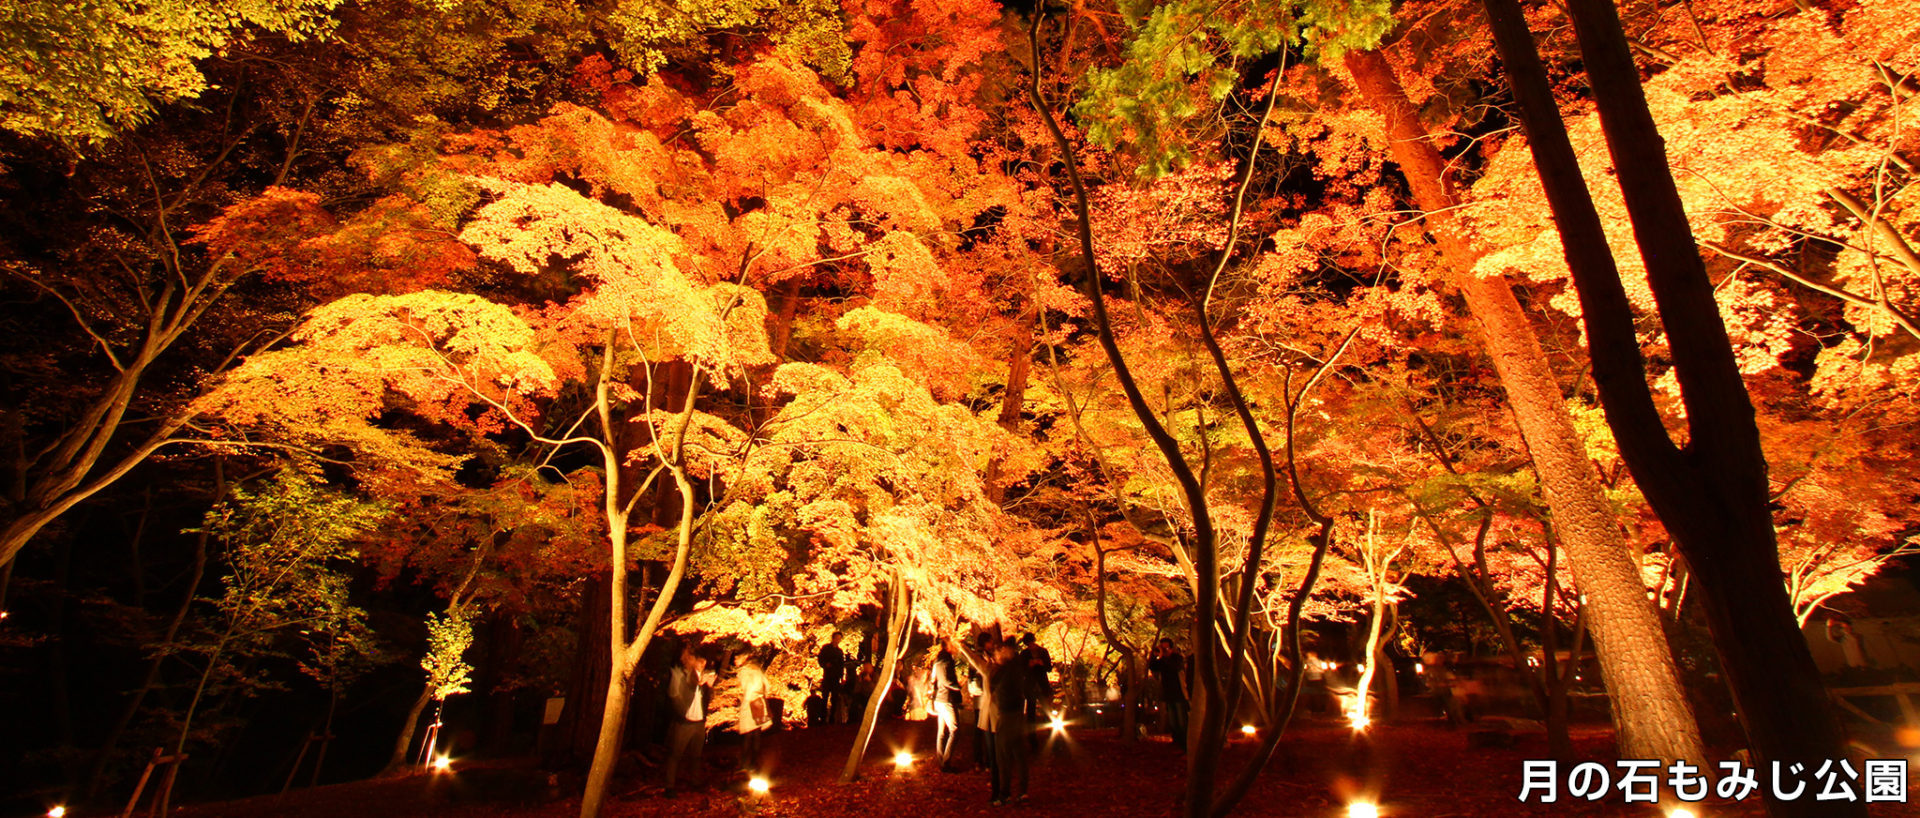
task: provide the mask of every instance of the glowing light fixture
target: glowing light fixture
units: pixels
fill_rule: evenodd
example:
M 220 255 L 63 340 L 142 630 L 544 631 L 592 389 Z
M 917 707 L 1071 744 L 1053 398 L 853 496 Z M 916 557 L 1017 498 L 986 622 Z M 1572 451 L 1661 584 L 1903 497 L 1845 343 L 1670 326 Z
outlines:
M 451 770 L 451 760 L 449 756 L 442 755 L 434 759 L 432 766 L 434 770 L 443 772 Z
M 911 753 L 902 749 L 894 754 L 893 761 L 897 768 L 905 769 L 910 767 L 913 763 L 913 757 Z
M 758 776 L 754 776 L 748 783 L 748 788 L 753 792 L 759 794 L 765 794 L 769 792 L 770 786 L 768 779 Z
M 1414 666 L 1414 671 L 1418 674 L 1424 673 L 1424 663 L 1416 662 Z
M 1667 812 L 1668 818 L 1697 818 L 1696 813 L 1689 809 L 1682 807 L 1676 807 Z
M 1348 805 L 1347 814 L 1348 818 L 1378 818 L 1380 812 L 1375 804 L 1368 802 L 1353 802 Z
M 1244 724 L 1241 728 L 1241 732 L 1245 735 L 1250 736 L 1256 735 L 1258 729 L 1252 724 Z
M 1058 733 L 1064 732 L 1067 726 L 1059 711 L 1055 710 L 1050 712 L 1050 727 L 1053 732 Z
M 67 813 L 67 808 L 63 805 L 57 805 L 50 809 L 47 814 L 51 818 L 63 818 Z

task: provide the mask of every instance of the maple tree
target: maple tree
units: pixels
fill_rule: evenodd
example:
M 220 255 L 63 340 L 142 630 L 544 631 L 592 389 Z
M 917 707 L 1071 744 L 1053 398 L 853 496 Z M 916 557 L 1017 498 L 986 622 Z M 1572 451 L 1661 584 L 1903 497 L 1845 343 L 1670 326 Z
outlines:
M 1920 264 L 1911 199 L 1913 20 L 1891 2 L 1812 9 L 1716 0 L 1623 8 L 1636 65 L 1594 60 L 1597 3 L 1507 9 L 1532 21 L 1551 93 L 1502 76 L 1476 4 L 1452 0 L 1103 4 L 1010 8 L 982 0 L 614 3 L 360 1 L 248 4 L 222 17 L 193 4 L 82 4 L 70 20 L 30 2 L 0 29 L 0 93 L 9 328 L 22 340 L 3 355 L 10 476 L 0 562 L 37 575 L 101 536 L 92 514 L 213 460 L 217 489 L 175 501 L 226 522 L 180 538 L 154 533 L 141 510 L 125 578 L 91 565 L 58 593 L 82 600 L 89 582 L 192 666 L 152 658 L 95 761 L 98 788 L 120 734 L 187 670 L 213 695 L 167 727 L 174 747 L 213 733 L 226 704 L 282 691 L 234 687 L 233 657 L 255 656 L 344 712 L 387 695 L 353 683 L 390 644 L 411 658 L 382 673 L 401 724 L 389 767 L 406 759 L 425 708 L 474 686 L 509 711 L 515 629 L 538 628 L 548 670 L 533 684 L 567 697 L 558 743 L 587 769 L 583 816 L 608 809 L 620 750 L 652 726 L 649 646 L 668 633 L 753 655 L 775 688 L 815 685 L 820 645 L 858 641 L 879 667 L 841 778 L 858 776 L 889 688 L 916 685 L 919 647 L 971 629 L 1033 630 L 1061 663 L 1065 707 L 1081 706 L 1087 684 L 1119 683 L 1123 738 L 1135 737 L 1146 646 L 1171 634 L 1196 660 L 1183 811 L 1222 815 L 1254 788 L 1289 731 L 1312 641 L 1358 661 L 1352 723 L 1390 721 L 1402 665 L 1443 625 L 1419 620 L 1447 604 L 1519 671 L 1556 757 L 1572 758 L 1571 693 L 1589 645 L 1603 672 L 1622 757 L 1707 760 L 1684 694 L 1714 701 L 1693 636 L 1707 620 L 1758 759 L 1797 758 L 1833 742 L 1797 651 L 1777 684 L 1754 674 L 1752 654 L 1912 552 Z M 254 641 L 215 638 L 247 605 L 201 602 L 203 573 L 242 584 L 275 539 L 238 532 L 246 510 L 343 507 L 381 518 L 336 539 L 283 600 L 323 611 Z M 1528 155 L 1562 121 L 1585 179 Z M 167 568 L 186 571 L 188 601 L 171 619 L 150 600 Z M 1222 770 L 1229 732 L 1246 722 L 1262 729 L 1244 768 Z M 1590 261 L 1607 255 L 1622 275 L 1597 303 Z M 1674 463 L 1703 474 L 1696 503 L 1676 498 Z M 258 470 L 228 498 L 227 464 Z M 1580 227 L 1563 212 L 1568 198 L 1592 204 Z

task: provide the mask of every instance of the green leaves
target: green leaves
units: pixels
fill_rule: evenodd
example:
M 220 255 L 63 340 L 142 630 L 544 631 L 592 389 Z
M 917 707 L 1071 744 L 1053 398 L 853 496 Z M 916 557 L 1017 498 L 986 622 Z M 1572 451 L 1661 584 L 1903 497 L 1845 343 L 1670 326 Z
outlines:
M 442 617 L 439 613 L 429 613 L 426 622 L 428 633 L 428 648 L 421 660 L 421 667 L 427 672 L 432 698 L 439 702 L 453 695 L 468 692 L 473 668 L 464 659 L 464 654 L 471 646 L 474 638 L 470 619 L 464 611 L 455 610 Z
M 196 97 L 209 86 L 195 62 L 218 53 L 258 29 L 296 40 L 325 35 L 334 25 L 328 14 L 341 0 L 151 0 L 137 3 L 126 0 L 13 0 L 0 6 L 0 128 L 27 135 L 44 135 L 65 140 L 101 141 L 149 119 L 157 105 Z
M 1300 51 L 1309 61 L 1337 60 L 1346 50 L 1372 48 L 1392 25 L 1389 0 L 1256 0 L 1225 4 L 1207 0 L 1178 0 L 1146 8 L 1123 6 L 1135 28 L 1121 66 L 1089 72 L 1087 94 L 1073 110 L 1094 142 L 1110 148 L 1125 148 L 1139 160 L 1139 175 L 1150 179 L 1169 173 L 1192 159 L 1192 130 L 1209 127 L 1209 115 L 1238 88 L 1245 61 L 1286 49 Z

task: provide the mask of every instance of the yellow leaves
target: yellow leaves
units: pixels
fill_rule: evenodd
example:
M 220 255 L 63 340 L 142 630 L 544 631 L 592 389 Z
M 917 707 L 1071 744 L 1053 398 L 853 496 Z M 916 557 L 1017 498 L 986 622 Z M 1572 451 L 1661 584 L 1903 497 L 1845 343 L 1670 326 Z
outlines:
M 769 612 L 754 611 L 728 605 L 701 603 L 690 613 L 674 621 L 667 630 L 678 633 L 728 634 L 756 646 L 783 646 L 804 640 L 802 613 L 799 607 L 789 604 L 779 605 Z
M 535 185 L 481 179 L 499 198 L 480 208 L 460 235 L 485 258 L 501 262 L 524 274 L 535 275 L 555 265 L 573 269 L 591 283 L 559 319 L 588 336 L 610 332 L 650 360 L 683 358 L 711 371 L 726 373 L 772 361 L 764 332 L 765 303 L 756 291 L 731 285 L 701 286 L 684 274 L 679 262 L 688 255 L 684 242 L 671 231 L 587 197 L 558 183 Z
M 922 374 L 923 381 L 936 397 L 948 400 L 959 398 L 969 391 L 975 375 L 987 365 L 972 348 L 954 339 L 944 330 L 874 307 L 860 307 L 846 313 L 835 324 L 848 338 L 855 352 L 854 368 L 858 370 L 870 365 L 889 364 Z

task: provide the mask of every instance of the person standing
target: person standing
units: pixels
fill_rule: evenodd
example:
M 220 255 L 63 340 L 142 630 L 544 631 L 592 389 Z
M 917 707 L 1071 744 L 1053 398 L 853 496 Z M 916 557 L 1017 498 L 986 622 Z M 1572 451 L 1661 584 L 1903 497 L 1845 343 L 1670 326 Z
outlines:
M 977 651 L 958 638 L 950 638 L 949 643 L 953 650 L 965 658 L 978 680 L 978 691 L 974 698 L 977 713 L 974 735 L 976 761 L 988 771 L 991 784 L 991 800 L 996 805 L 1004 803 L 1003 781 L 1000 771 L 996 732 L 1000 719 L 994 701 L 993 679 L 996 673 L 1001 641 L 995 634 L 983 632 L 976 635 Z
M 763 737 L 772 727 L 768 706 L 768 684 L 763 668 L 744 653 L 736 663 L 736 675 L 740 690 L 740 705 L 735 729 L 742 738 L 741 767 L 751 777 L 759 773 Z
M 822 672 L 821 686 L 825 694 L 828 721 L 835 723 L 844 722 L 847 705 L 844 683 L 846 660 L 846 655 L 837 643 L 839 636 L 836 632 L 818 652 L 818 663 Z
M 1014 642 L 1006 641 L 999 644 L 989 678 L 995 720 L 992 729 L 994 733 L 994 805 L 1012 802 L 1024 802 L 1027 798 L 1030 756 L 1027 737 L 1028 725 L 1023 710 L 1029 700 L 1030 678 L 1029 662 Z
M 1052 700 L 1052 689 L 1049 676 L 1052 670 L 1052 659 L 1049 651 L 1038 644 L 1033 632 L 1024 632 L 1021 637 L 1018 657 L 1026 666 L 1024 715 L 1028 726 L 1043 724 L 1050 718 L 1049 710 Z
M 717 675 L 707 669 L 708 661 L 691 641 L 683 645 L 678 662 L 671 671 L 668 689 L 670 706 L 668 734 L 669 756 L 665 772 L 665 785 L 670 793 L 674 788 L 680 766 L 684 763 L 690 765 L 691 777 L 704 781 L 704 772 L 701 767 L 706 727 L 705 722 L 712 691 Z
M 931 669 L 930 680 L 931 693 L 930 710 L 936 721 L 936 749 L 941 761 L 941 770 L 949 772 L 954 770 L 951 760 L 952 747 L 958 727 L 958 709 L 960 701 L 960 688 L 952 653 L 944 646 L 937 654 Z
M 1186 666 L 1186 657 L 1176 650 L 1171 639 L 1162 637 L 1149 661 L 1148 668 L 1158 682 L 1161 693 L 1161 701 L 1168 731 L 1177 747 L 1185 748 L 1188 721 L 1188 701 L 1183 677 Z

